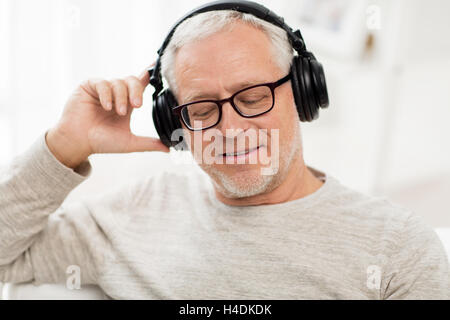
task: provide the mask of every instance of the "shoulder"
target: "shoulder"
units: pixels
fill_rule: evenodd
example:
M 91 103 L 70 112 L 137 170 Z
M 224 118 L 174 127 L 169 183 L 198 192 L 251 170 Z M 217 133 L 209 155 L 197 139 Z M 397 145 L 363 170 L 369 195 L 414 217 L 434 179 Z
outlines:
M 399 204 L 393 202 L 386 197 L 371 195 L 358 191 L 343 184 L 333 177 L 328 176 L 327 179 L 330 184 L 327 199 L 322 199 L 321 203 L 322 209 L 333 214 L 337 218 L 362 225 L 366 225 L 372 230 L 381 228 L 385 231 L 391 230 L 396 231 L 402 230 L 409 219 L 415 219 L 417 216 L 409 209 Z
M 327 230 L 334 236 L 334 244 L 339 245 L 341 240 L 346 244 L 351 243 L 350 250 L 353 255 L 356 248 L 360 249 L 358 259 L 365 255 L 369 257 L 367 261 L 381 268 L 383 277 L 381 285 L 381 297 L 386 298 L 399 299 L 414 298 L 418 299 L 429 298 L 445 298 L 449 296 L 449 269 L 448 258 L 442 243 L 434 230 L 427 224 L 423 218 L 407 208 L 391 201 L 385 197 L 368 195 L 343 185 L 335 179 L 331 178 L 332 192 L 328 192 L 328 196 L 320 201 L 322 215 L 327 218 L 322 220 L 331 225 Z
M 359 234 L 360 243 L 365 244 L 366 249 L 370 251 L 379 258 L 383 269 L 384 281 L 383 286 L 384 298 L 433 298 L 448 297 L 449 291 L 449 271 L 448 258 L 443 245 L 435 231 L 427 224 L 423 218 L 407 208 L 391 201 L 387 198 L 368 195 L 354 190 L 335 181 L 337 186 L 334 195 L 334 204 L 339 203 L 339 208 L 335 213 L 343 223 L 343 230 L 352 230 L 349 228 L 355 228 Z
M 410 209 L 393 202 L 385 197 L 366 194 L 345 186 L 332 177 L 333 190 L 326 201 L 322 201 L 322 206 L 321 210 L 325 211 L 324 215 L 338 224 L 341 232 L 355 235 L 357 232 L 361 241 L 371 246 L 375 251 L 382 252 L 387 258 L 394 255 L 401 250 L 412 252 L 420 246 L 434 246 L 441 244 L 436 233 L 422 218 Z

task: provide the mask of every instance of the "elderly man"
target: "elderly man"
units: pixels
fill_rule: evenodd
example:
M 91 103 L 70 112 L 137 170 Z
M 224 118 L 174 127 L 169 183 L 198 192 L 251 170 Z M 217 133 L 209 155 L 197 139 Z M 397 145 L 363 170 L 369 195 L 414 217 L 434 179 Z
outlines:
M 149 81 L 148 73 L 110 81 L 94 79 L 82 83 L 69 99 L 59 122 L 39 138 L 27 152 L 17 158 L 0 176 L 0 281 L 46 283 L 65 282 L 68 267 L 80 267 L 82 284 L 97 283 L 110 298 L 196 299 L 449 299 L 449 269 L 446 255 L 435 233 L 413 214 L 382 199 L 367 196 L 345 187 L 331 176 L 304 164 L 299 119 L 289 74 L 293 51 L 284 30 L 252 15 L 229 10 L 200 13 L 184 21 L 176 30 L 163 56 L 161 69 L 179 106 L 174 111 L 179 118 L 187 145 L 202 170 L 182 173 L 166 173 L 144 178 L 132 185 L 94 196 L 83 201 L 60 206 L 68 193 L 89 176 L 91 168 L 88 158 L 90 154 L 169 150 L 159 139 L 135 136 L 130 131 L 130 117 L 133 109 L 142 106 L 142 94 Z M 250 118 L 245 110 L 262 99 L 274 102 L 259 104 Z M 270 89 L 264 93 L 244 90 L 261 84 Z M 227 99 L 216 110 L 204 101 Z M 251 131 L 248 139 L 238 139 Z

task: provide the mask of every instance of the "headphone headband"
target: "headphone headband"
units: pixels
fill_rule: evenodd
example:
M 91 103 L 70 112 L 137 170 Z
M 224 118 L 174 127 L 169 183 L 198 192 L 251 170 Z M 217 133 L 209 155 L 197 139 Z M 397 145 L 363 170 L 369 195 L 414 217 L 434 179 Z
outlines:
M 154 99 L 163 90 L 163 85 L 160 73 L 160 58 L 163 54 L 178 26 L 187 19 L 197 14 L 211 11 L 230 10 L 234 10 L 239 12 L 251 14 L 263 20 L 273 24 L 281 28 L 286 31 L 289 40 L 294 50 L 300 55 L 306 55 L 307 52 L 303 38 L 299 30 L 294 30 L 285 23 L 283 18 L 277 15 L 267 8 L 260 4 L 250 1 L 231 1 L 216 1 L 205 4 L 191 11 L 177 21 L 171 29 L 157 53 L 158 53 L 158 57 L 154 66 L 149 70 L 150 76 L 150 84 L 156 89 L 153 95 Z

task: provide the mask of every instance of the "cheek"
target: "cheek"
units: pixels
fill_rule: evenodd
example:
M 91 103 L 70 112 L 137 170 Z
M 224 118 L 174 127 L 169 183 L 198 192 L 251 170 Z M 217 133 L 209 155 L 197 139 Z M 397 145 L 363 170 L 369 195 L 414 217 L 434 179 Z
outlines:
M 286 94 L 282 99 L 280 98 L 273 110 L 268 114 L 272 113 L 270 119 L 267 120 L 265 124 L 269 132 L 273 129 L 278 129 L 278 142 L 280 147 L 284 145 L 290 145 L 290 142 L 294 137 L 298 129 L 298 123 L 299 119 L 295 104 L 292 95 Z M 277 143 L 277 142 L 274 136 L 271 140 L 274 139 L 273 143 Z
M 209 151 L 212 149 L 207 147 L 211 144 L 215 142 L 215 136 L 211 137 L 211 133 L 204 136 L 204 132 L 200 131 L 195 132 L 188 130 L 183 131 L 187 132 L 189 141 L 190 151 L 194 158 L 198 160 L 202 159 L 203 160 L 204 156 L 210 157 L 214 155 L 207 153 L 206 155 L 204 150 Z M 214 145 L 210 146 L 214 148 Z
M 298 114 L 295 103 L 294 98 L 292 94 L 292 90 L 285 90 L 283 95 L 281 95 L 281 101 L 280 105 L 281 105 L 283 109 L 282 114 L 285 118 L 285 119 L 288 118 L 292 120 L 293 117 L 297 117 L 295 118 L 298 119 Z
M 294 100 L 291 90 L 285 90 L 285 94 L 280 97 L 280 106 L 279 111 L 280 117 L 280 121 L 282 124 L 279 131 L 288 131 L 290 135 L 294 129 L 295 131 L 294 125 L 295 127 L 295 122 L 299 120 L 298 114 Z

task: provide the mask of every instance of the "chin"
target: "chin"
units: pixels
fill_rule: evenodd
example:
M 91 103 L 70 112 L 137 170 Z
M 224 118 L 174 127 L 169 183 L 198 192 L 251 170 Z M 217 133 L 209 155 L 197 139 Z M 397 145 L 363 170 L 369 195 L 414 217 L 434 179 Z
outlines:
M 202 168 L 211 178 L 218 191 L 224 196 L 228 198 L 244 198 L 253 196 L 271 191 L 276 180 L 276 175 L 261 175 L 261 165 L 215 165 L 213 166 L 203 165 Z

